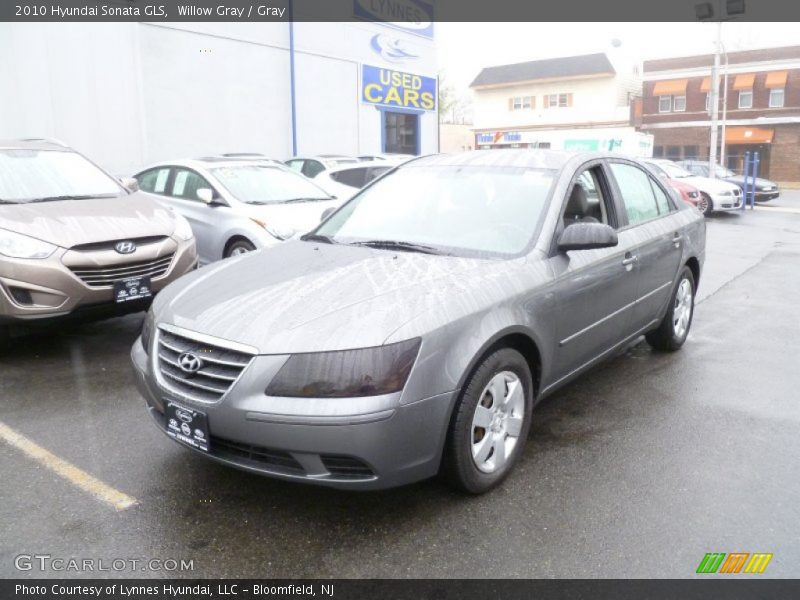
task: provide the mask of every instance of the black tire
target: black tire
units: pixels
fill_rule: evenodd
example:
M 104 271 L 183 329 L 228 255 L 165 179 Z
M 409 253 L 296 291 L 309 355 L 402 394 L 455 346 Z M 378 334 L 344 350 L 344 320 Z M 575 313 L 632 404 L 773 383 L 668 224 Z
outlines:
M 668 310 L 658 328 L 646 334 L 646 340 L 650 346 L 657 350 L 671 352 L 680 349 L 684 343 L 690 330 L 694 312 L 694 301 L 696 293 L 696 287 L 693 274 L 689 266 L 684 266 L 671 295 Z M 678 295 L 684 281 L 688 281 L 691 289 L 691 299 L 689 303 L 689 310 L 688 321 L 685 325 L 685 331 L 677 331 L 675 311 L 678 305 Z
M 227 258 L 236 255 L 248 252 L 252 252 L 257 248 L 249 240 L 243 239 L 236 239 L 228 244 L 226 247 L 224 257 Z
M 709 216 L 713 211 L 713 203 L 709 195 L 705 193 L 701 192 L 701 195 L 704 201 L 704 205 L 698 207 L 704 216 Z
M 465 386 L 454 409 L 446 444 L 442 468 L 442 473 L 451 485 L 462 491 L 473 494 L 482 494 L 497 486 L 510 472 L 523 451 L 531 425 L 531 414 L 533 406 L 533 381 L 529 367 L 524 357 L 516 350 L 509 348 L 502 348 L 495 351 L 485 358 L 472 374 Z M 501 468 L 489 473 L 481 471 L 473 458 L 472 449 L 474 441 L 473 420 L 479 402 L 491 397 L 483 394 L 491 380 L 504 372 L 512 372 L 522 385 L 524 404 L 522 411 L 522 423 L 515 445 Z M 510 436 L 503 431 L 498 435 Z M 489 430 L 485 429 L 483 435 L 489 434 Z

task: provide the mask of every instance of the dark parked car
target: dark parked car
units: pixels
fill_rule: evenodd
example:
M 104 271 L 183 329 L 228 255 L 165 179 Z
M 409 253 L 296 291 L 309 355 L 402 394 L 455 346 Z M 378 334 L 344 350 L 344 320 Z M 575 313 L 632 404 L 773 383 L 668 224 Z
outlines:
M 159 295 L 131 352 L 137 383 L 153 419 L 168 436 L 206 457 L 259 474 L 350 489 L 377 489 L 409 483 L 442 473 L 463 490 L 476 494 L 493 488 L 511 471 L 527 442 L 533 408 L 542 398 L 643 335 L 657 350 L 678 350 L 687 339 L 705 252 L 705 222 L 699 212 L 679 201 L 641 163 L 612 154 L 570 154 L 547 151 L 495 150 L 423 157 L 396 168 L 363 189 L 306 236 L 190 274 Z
M 780 193 L 779 187 L 776 183 L 766 179 L 760 178 L 755 178 L 755 202 L 765 202 L 779 197 Z M 715 177 L 729 182 L 739 186 L 744 192 L 745 180 L 744 175 L 738 175 L 731 170 L 717 164 L 715 172 Z M 690 160 L 686 160 L 676 162 L 685 169 L 698 176 L 709 177 L 709 161 Z

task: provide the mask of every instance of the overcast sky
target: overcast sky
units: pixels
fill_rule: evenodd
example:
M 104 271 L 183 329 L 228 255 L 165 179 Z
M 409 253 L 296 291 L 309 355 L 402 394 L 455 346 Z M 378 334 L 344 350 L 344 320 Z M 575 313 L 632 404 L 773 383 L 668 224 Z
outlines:
M 708 53 L 713 52 L 717 23 L 436 23 L 436 36 L 440 69 L 446 80 L 461 93 L 467 94 L 469 84 L 483 67 L 554 57 L 578 55 L 606 51 L 615 37 L 622 42 L 621 49 L 645 59 Z M 728 51 L 744 49 L 800 44 L 797 23 L 743 23 L 729 22 L 722 25 L 723 41 Z

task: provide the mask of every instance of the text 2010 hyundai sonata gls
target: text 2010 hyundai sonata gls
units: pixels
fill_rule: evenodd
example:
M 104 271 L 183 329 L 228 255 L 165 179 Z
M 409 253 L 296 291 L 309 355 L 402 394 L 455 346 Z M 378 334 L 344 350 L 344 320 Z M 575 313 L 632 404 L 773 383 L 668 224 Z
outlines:
M 535 403 L 643 332 L 654 348 L 677 350 L 687 338 L 704 254 L 705 226 L 699 211 L 675 201 L 663 185 L 636 161 L 603 154 L 570 155 L 546 151 L 488 151 L 418 158 L 372 183 L 304 238 L 221 263 L 186 276 L 159 294 L 132 351 L 137 383 L 157 424 L 172 438 L 214 459 L 261 474 L 346 488 L 375 489 L 408 483 L 444 472 L 457 486 L 474 493 L 486 491 L 505 478 L 523 451 Z

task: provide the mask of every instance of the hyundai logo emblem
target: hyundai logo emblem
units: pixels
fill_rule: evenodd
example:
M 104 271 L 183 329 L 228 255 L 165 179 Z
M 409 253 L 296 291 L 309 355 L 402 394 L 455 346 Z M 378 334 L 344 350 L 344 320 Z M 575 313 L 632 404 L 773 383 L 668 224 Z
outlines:
M 114 247 L 117 252 L 121 254 L 130 254 L 136 251 L 136 244 L 132 241 L 126 240 L 128 241 L 122 241 L 117 243 Z
M 201 359 L 191 352 L 185 352 L 178 357 L 178 364 L 182 371 L 187 374 L 192 375 L 196 374 L 202 366 L 202 362 Z
M 192 415 L 186 411 L 181 409 L 177 409 L 176 412 L 176 416 L 182 421 L 186 423 L 190 423 L 193 419 Z

